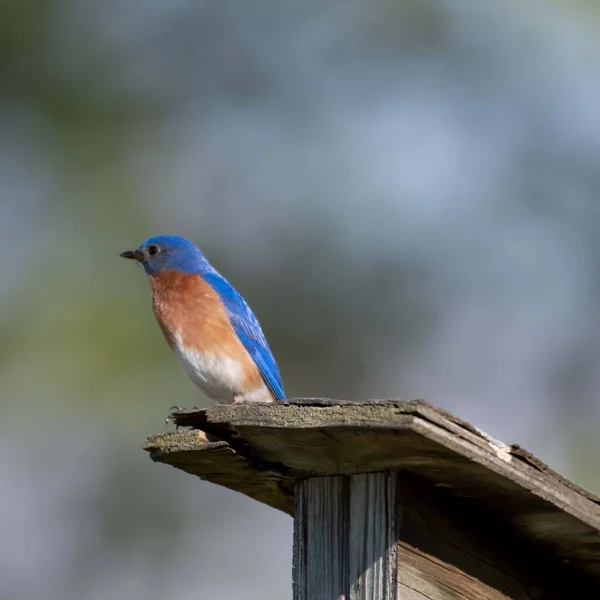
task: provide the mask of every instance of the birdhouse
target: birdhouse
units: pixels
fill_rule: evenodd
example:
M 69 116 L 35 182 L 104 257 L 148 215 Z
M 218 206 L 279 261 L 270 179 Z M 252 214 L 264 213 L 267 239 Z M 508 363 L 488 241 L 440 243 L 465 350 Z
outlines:
M 358 403 L 330 400 L 306 399 L 265 404 L 226 406 L 172 413 L 174 424 L 190 428 L 149 437 L 145 447 L 152 459 L 237 491 L 294 517 L 293 600 L 479 600 L 600 599 L 600 499 L 560 476 L 523 448 L 499 442 L 475 427 L 423 401 L 371 401 Z

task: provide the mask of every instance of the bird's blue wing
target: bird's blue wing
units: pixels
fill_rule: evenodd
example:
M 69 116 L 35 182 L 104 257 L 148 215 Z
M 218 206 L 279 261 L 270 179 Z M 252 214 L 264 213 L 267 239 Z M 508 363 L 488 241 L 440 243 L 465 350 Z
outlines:
M 284 400 L 285 394 L 279 370 L 268 344 L 256 317 L 248 305 L 242 297 L 223 277 L 216 273 L 203 274 L 203 279 L 217 292 L 227 311 L 236 334 L 256 364 L 267 385 L 277 400 Z

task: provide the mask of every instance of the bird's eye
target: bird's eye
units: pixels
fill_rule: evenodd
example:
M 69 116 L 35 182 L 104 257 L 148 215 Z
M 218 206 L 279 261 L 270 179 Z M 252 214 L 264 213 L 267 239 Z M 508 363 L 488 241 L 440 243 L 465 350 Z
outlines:
M 158 246 L 154 245 L 150 245 L 148 248 L 148 253 L 150 256 L 154 256 L 158 254 L 160 250 Z

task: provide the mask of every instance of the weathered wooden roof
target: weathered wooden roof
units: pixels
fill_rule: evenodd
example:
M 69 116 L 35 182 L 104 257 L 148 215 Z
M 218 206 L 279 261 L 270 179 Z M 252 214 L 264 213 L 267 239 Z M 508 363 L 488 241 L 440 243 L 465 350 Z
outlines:
M 396 469 L 413 473 L 434 485 L 450 488 L 458 495 L 476 499 L 532 541 L 544 547 L 557 557 L 600 581 L 600 499 L 562 477 L 521 447 L 497 441 L 471 425 L 423 401 L 371 401 L 359 403 L 318 399 L 298 399 L 272 404 L 225 406 L 187 411 L 183 409 L 173 412 L 170 418 L 176 425 L 194 428 L 150 436 L 144 445 L 153 460 L 169 464 L 201 478 L 240 492 L 287 513 L 293 514 L 294 480 L 311 476 L 360 473 Z

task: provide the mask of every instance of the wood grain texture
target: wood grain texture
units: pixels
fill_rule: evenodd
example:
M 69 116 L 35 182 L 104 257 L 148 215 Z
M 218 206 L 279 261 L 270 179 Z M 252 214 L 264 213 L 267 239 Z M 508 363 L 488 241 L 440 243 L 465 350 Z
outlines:
M 345 555 L 347 515 L 345 501 L 347 494 L 347 482 L 345 477 L 327 477 L 303 481 L 298 484 L 296 494 L 296 502 L 294 564 L 294 600 L 325 600 L 345 597 L 347 564 Z
M 416 590 L 405 585 L 401 583 L 398 586 L 398 600 L 433 600 L 431 596 L 427 596 L 421 593 Z
M 266 465 L 249 459 L 238 453 L 226 441 L 213 441 L 200 431 L 171 432 L 148 437 L 144 446 L 153 460 L 176 467 L 200 478 L 244 494 L 289 514 L 293 512 L 294 501 L 293 482 L 281 472 L 271 469 Z
M 393 470 L 418 476 L 430 486 L 446 489 L 450 497 L 469 499 L 486 510 L 505 528 L 515 531 L 524 542 L 600 582 L 600 499 L 565 479 L 518 446 L 511 446 L 495 440 L 471 425 L 422 401 L 372 401 L 360 403 L 314 399 L 305 399 L 250 406 L 218 406 L 213 408 L 175 413 L 172 418 L 178 425 L 194 427 L 221 442 L 210 447 L 185 431 L 153 438 L 147 447 L 154 460 L 167 463 L 211 481 L 239 491 L 293 515 L 294 482 L 318 476 L 346 476 Z
M 348 550 L 349 566 L 350 600 L 389 599 L 395 598 L 397 580 L 396 573 L 396 535 L 395 506 L 396 474 L 392 472 L 354 475 L 350 477 Z
M 449 490 L 435 488 L 417 477 L 400 472 L 390 472 L 311 478 L 297 482 L 294 539 L 294 600 L 567 600 L 573 597 L 600 598 L 600 586 L 520 537 L 518 532 L 506 527 L 495 514 L 471 500 L 454 497 Z
M 328 600 L 337 599 L 360 600 L 395 600 L 397 586 L 394 506 L 395 502 L 395 475 L 390 473 L 374 473 L 347 477 L 319 477 L 298 482 L 296 489 L 296 503 L 294 543 L 294 600 Z
M 573 590 L 577 588 L 582 597 L 600 597 L 600 586 L 526 540 L 513 528 L 506 526 L 497 515 L 473 500 L 457 497 L 450 490 L 433 488 L 417 477 L 400 474 L 398 481 L 396 511 L 398 515 L 398 580 L 401 585 L 433 600 L 508 600 L 559 600 L 573 597 Z

